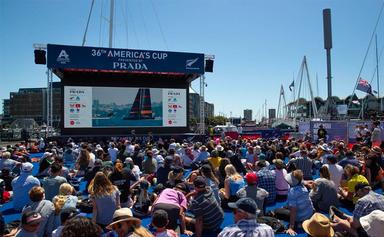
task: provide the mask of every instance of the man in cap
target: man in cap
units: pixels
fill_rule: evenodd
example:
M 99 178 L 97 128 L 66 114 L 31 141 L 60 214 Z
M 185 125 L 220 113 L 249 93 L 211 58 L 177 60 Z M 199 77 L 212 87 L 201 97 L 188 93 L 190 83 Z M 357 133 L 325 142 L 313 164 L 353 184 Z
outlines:
M 22 166 L 20 176 L 16 177 L 12 182 L 13 196 L 13 208 L 18 211 L 21 211 L 24 206 L 29 202 L 29 198 L 28 193 L 32 188 L 36 186 L 40 186 L 40 181 L 32 175 L 32 172 L 33 166 L 31 163 L 27 162 L 22 164 Z
M 257 213 L 257 206 L 254 200 L 250 198 L 241 198 L 235 203 L 229 203 L 228 206 L 233 208 L 235 224 L 226 227 L 220 232 L 219 237 L 273 237 L 274 233 L 273 229 L 269 226 L 265 224 L 261 224 L 257 223 L 256 217 Z
M 334 216 L 334 220 L 337 224 L 335 226 L 335 230 L 339 230 L 343 231 L 347 230 L 349 233 L 354 234 L 361 233 L 363 230 L 361 225 L 360 218 L 369 214 L 375 210 L 379 210 L 384 211 L 384 198 L 383 196 L 372 191 L 372 189 L 369 184 L 363 183 L 359 183 L 355 185 L 355 195 L 359 198 L 356 203 L 355 208 L 353 212 L 353 216 L 348 216 L 344 214 L 344 218 L 340 218 L 338 215 Z
M 194 219 L 186 217 L 187 222 L 193 226 L 195 230 L 195 237 L 201 237 L 203 232 L 218 233 L 220 226 L 224 219 L 224 213 L 220 205 L 217 201 L 211 189 L 207 188 L 207 183 L 205 178 L 201 176 L 197 176 L 193 183 L 195 190 L 189 195 L 195 196 L 188 209 L 194 215 Z
M 269 193 L 264 189 L 257 186 L 258 182 L 258 178 L 256 173 L 252 172 L 245 174 L 245 179 L 248 185 L 244 187 L 237 191 L 237 195 L 239 198 L 243 198 L 247 197 L 253 199 L 256 203 L 261 212 L 260 215 L 263 215 L 264 211 L 264 201 L 266 197 L 268 197 Z
M 21 229 L 17 232 L 15 236 L 18 237 L 37 237 L 37 235 L 36 233 L 42 220 L 42 219 L 41 215 L 37 212 L 33 211 L 31 211 L 23 214 L 21 220 Z

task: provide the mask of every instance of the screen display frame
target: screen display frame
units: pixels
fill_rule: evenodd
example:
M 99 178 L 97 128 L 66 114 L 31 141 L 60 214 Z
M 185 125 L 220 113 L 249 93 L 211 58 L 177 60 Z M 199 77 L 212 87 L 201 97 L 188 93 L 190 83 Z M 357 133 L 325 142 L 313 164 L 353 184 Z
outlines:
M 185 127 L 187 123 L 187 96 L 186 89 L 174 88 L 148 88 L 126 87 L 104 87 L 64 86 L 64 128 L 72 129 L 73 128 L 106 128 L 147 127 L 151 128 L 158 127 Z
M 144 75 L 140 77 L 128 78 L 123 75 L 116 75 L 105 77 L 107 76 L 92 74 L 83 74 L 65 75 L 61 82 L 61 97 L 62 105 L 61 109 L 62 113 L 60 124 L 61 134 L 67 136 L 123 136 L 131 134 L 133 131 L 137 134 L 146 134 L 150 132 L 156 134 L 177 134 L 190 133 L 189 124 L 190 119 L 189 106 L 189 89 L 190 83 L 186 80 L 181 80 L 170 78 L 154 78 Z M 114 127 L 100 128 L 68 128 L 64 127 L 64 86 L 103 87 L 125 87 L 148 88 L 161 88 L 184 89 L 186 90 L 186 126 L 180 127 Z

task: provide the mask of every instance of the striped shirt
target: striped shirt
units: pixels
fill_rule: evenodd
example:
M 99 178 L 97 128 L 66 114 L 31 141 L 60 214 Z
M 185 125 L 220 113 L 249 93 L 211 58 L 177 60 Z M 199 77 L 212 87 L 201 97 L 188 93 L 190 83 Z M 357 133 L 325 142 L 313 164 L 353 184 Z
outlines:
M 215 231 L 219 229 L 221 224 L 224 219 L 224 213 L 211 190 L 209 189 L 204 192 L 199 192 L 192 201 L 188 210 L 194 214 L 195 218 L 202 217 L 203 221 L 203 230 L 210 231 Z
M 303 174 L 303 178 L 306 180 L 308 180 L 312 179 L 312 172 L 313 162 L 310 158 L 306 157 L 297 157 L 299 158 L 294 158 L 289 161 L 289 164 L 292 163 L 297 167 L 295 168 L 302 170 Z
M 254 219 L 242 219 L 235 224 L 224 228 L 219 234 L 218 237 L 274 237 L 274 233 L 273 229 L 269 226 L 265 224 L 260 224 Z

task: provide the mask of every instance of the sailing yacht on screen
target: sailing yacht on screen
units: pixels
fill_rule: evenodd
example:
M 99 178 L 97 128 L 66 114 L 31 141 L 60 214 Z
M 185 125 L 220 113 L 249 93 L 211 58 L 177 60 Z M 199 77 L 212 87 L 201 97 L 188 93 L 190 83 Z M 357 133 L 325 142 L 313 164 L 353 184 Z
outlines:
M 129 113 L 126 117 L 123 118 L 126 120 L 135 120 L 150 119 L 154 119 L 153 114 L 151 103 L 151 100 L 150 89 L 148 89 L 140 88 L 137 93 L 133 104 Z

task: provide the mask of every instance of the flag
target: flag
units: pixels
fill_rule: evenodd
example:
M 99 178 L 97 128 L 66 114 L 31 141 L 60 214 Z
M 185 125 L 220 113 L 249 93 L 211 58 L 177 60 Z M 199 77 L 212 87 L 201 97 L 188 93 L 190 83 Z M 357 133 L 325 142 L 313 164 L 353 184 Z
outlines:
M 360 78 L 357 86 L 356 89 L 361 91 L 364 92 L 369 93 L 367 94 L 373 95 L 372 92 L 372 88 L 368 81 L 361 78 Z
M 289 90 L 292 91 L 292 87 L 294 87 L 294 81 L 292 81 L 292 82 L 289 86 Z

